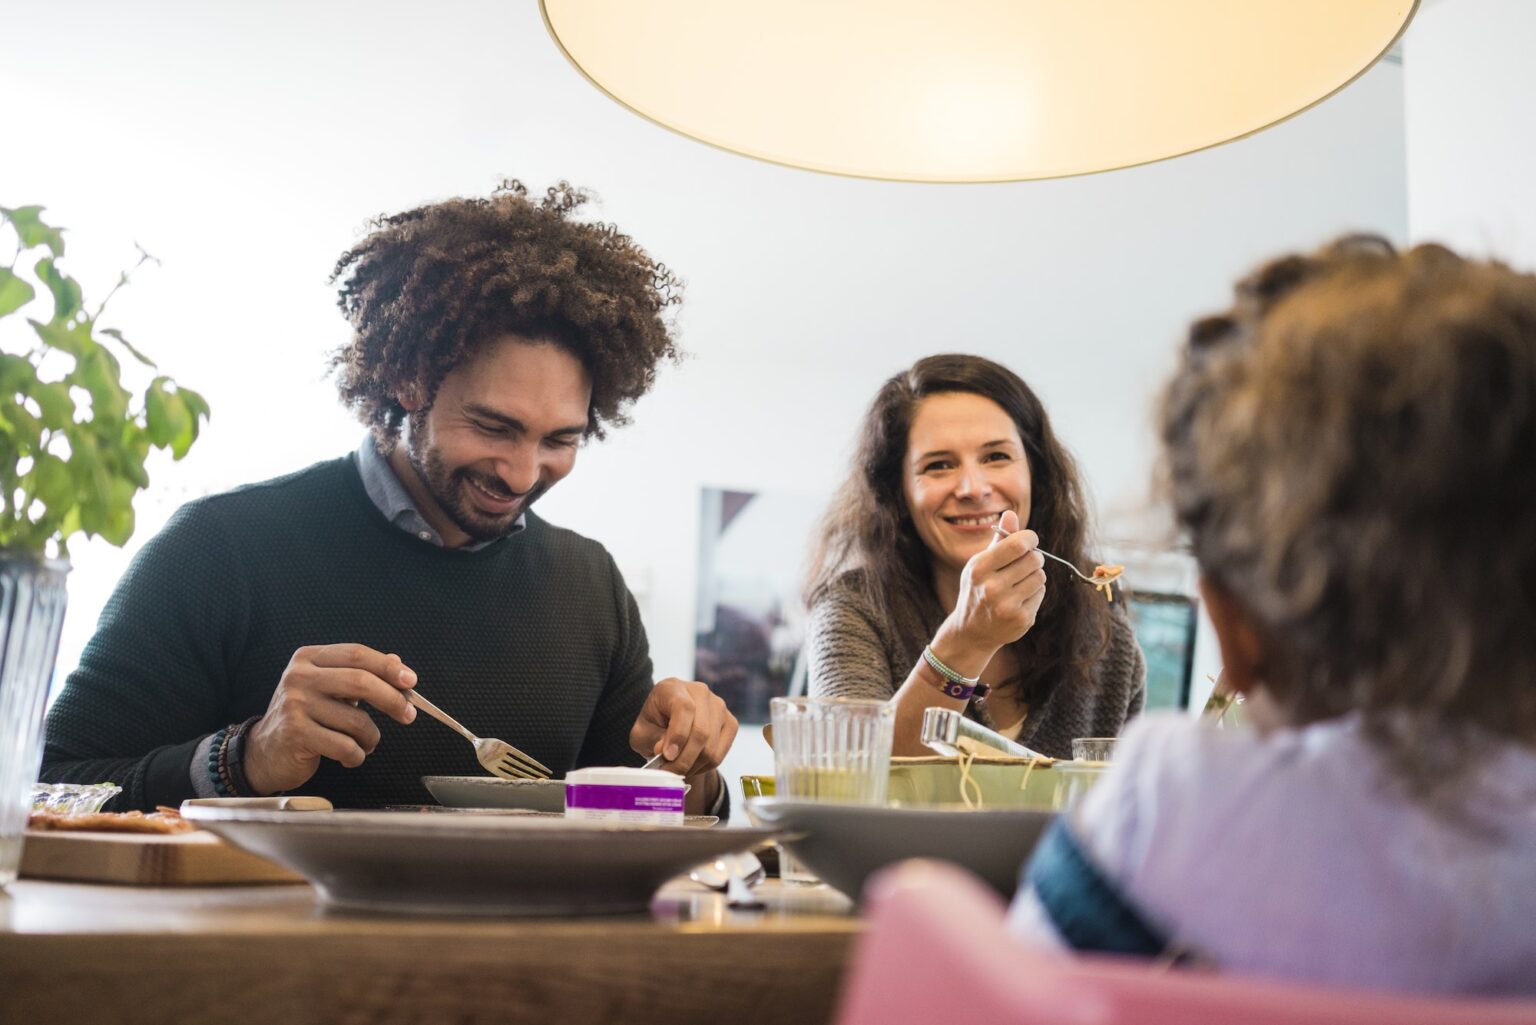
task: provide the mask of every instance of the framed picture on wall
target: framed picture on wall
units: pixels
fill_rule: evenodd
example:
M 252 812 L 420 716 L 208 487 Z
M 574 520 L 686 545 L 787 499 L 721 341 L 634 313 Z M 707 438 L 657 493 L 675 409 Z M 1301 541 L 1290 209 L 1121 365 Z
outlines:
M 1146 709 L 1182 709 L 1188 707 L 1197 626 L 1195 602 L 1185 594 L 1126 591 L 1126 597 L 1132 626 L 1147 665 Z
M 694 677 L 710 685 L 743 724 L 767 723 L 770 698 L 788 693 L 804 637 L 804 613 L 800 592 L 807 545 L 825 501 L 811 496 L 706 488 L 701 493 L 700 541 Z

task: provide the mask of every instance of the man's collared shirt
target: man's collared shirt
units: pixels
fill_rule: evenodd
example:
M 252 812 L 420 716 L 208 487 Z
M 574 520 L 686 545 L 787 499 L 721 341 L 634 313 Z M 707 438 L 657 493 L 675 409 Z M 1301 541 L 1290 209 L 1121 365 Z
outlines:
M 357 465 L 365 489 L 370 499 L 390 523 L 424 541 L 443 547 L 444 543 L 440 535 L 426 520 L 387 460 L 378 450 L 375 440 L 371 434 L 366 434 L 356 452 Z M 477 551 L 495 542 L 494 541 L 472 542 L 457 549 L 463 551 Z M 517 533 L 525 528 L 525 515 L 520 515 L 508 533 Z

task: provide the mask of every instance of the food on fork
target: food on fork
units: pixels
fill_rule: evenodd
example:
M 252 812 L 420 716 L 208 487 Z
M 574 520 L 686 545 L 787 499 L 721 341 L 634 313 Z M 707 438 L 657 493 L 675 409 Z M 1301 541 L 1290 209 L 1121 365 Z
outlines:
M 1119 564 L 1100 564 L 1095 566 L 1091 576 L 1085 575 L 1070 561 L 1038 547 L 1034 550 L 1044 557 L 1064 565 L 1078 578 L 1103 593 L 1109 602 L 1114 602 L 1113 591 L 1111 586 L 1123 574 L 1124 566 Z M 1006 539 L 1011 534 L 995 522 L 991 530 L 1000 538 Z
M 1120 564 L 1100 564 L 1095 566 L 1092 574 L 1093 580 L 1093 586 L 1104 594 L 1110 603 L 1114 600 L 1112 584 L 1120 578 L 1124 571 L 1124 566 Z

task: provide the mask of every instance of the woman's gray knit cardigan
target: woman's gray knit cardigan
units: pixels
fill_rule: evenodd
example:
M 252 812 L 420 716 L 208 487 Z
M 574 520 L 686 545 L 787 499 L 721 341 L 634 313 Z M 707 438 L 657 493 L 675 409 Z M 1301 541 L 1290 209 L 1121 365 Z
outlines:
M 853 583 L 852 574 L 846 574 L 827 589 L 810 611 L 807 633 L 808 691 L 813 696 L 889 699 L 906 680 L 946 615 L 931 595 L 923 604 L 921 630 L 902 630 Z M 1121 604 L 1112 617 L 1112 636 L 1085 688 L 1056 687 L 1042 707 L 1030 710 L 1018 741 L 1047 756 L 1070 759 L 1072 738 L 1116 736 L 1128 718 L 1141 711 L 1145 696 L 1145 663 Z M 973 701 L 965 714 L 993 726 Z

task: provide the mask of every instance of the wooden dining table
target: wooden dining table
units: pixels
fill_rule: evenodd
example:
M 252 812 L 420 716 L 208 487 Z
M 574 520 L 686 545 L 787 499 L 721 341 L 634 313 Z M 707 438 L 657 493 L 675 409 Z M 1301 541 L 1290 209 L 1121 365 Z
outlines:
M 365 914 L 327 910 L 307 884 L 152 888 L 21 879 L 0 892 L 0 1021 L 44 1025 L 106 1021 L 160 1025 L 362 1023 L 638 1023 L 754 1025 L 831 1022 L 840 979 L 860 924 L 847 898 L 828 887 L 767 880 L 755 889 L 764 910 L 734 910 L 722 895 L 682 878 L 658 890 L 648 913 L 625 916 L 542 918 L 460 918 Z

